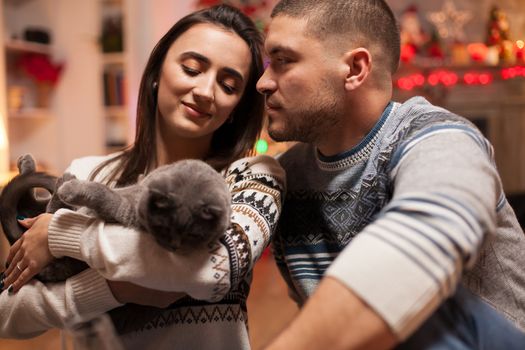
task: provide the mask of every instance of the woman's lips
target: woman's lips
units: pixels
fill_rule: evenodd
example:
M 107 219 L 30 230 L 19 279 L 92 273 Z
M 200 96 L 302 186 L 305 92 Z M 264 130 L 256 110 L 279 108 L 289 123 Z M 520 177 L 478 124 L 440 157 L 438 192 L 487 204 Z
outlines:
M 191 117 L 200 118 L 207 118 L 211 117 L 211 113 L 203 111 L 204 110 L 199 109 L 199 107 L 195 105 L 183 102 L 181 103 L 184 105 L 187 112 Z

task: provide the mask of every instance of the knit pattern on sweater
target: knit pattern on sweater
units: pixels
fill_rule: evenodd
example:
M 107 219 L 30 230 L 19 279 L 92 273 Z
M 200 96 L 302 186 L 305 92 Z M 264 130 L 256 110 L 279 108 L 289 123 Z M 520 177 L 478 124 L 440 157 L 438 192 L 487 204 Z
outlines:
M 480 247 L 486 236 L 496 236 L 491 239 L 500 246 L 488 245 L 482 250 L 481 257 L 487 256 L 493 249 L 513 251 L 519 257 L 518 246 L 524 247 L 525 241 L 517 235 L 521 232 L 505 199 L 500 183 L 496 183 L 497 202 L 492 210 L 497 212 L 497 221 L 493 222 L 464 207 L 453 198 L 439 192 L 431 192 L 399 198 L 392 204 L 398 168 L 413 148 L 423 141 L 441 133 L 465 135 L 478 146 L 489 164 L 494 167 L 492 147 L 479 131 L 467 120 L 441 108 L 433 106 L 421 98 L 414 98 L 403 104 L 390 103 L 376 125 L 359 145 L 348 151 L 333 157 L 323 157 L 311 145 L 299 144 L 280 157 L 280 161 L 287 173 L 288 189 L 283 210 L 273 245 L 277 263 L 297 302 L 302 305 L 315 289 L 327 270 L 341 253 L 358 235 L 367 230 L 367 240 L 379 242 L 410 265 L 416 266 L 440 298 L 444 299 L 453 292 L 465 268 L 469 277 L 475 272 L 476 278 L 464 278 L 465 285 L 499 309 L 505 311 L 510 318 L 525 325 L 524 312 L 515 311 L 525 300 L 525 292 L 518 282 L 524 280 L 524 273 L 509 274 L 509 270 L 517 270 L 518 266 L 499 270 L 497 265 L 480 267 L 484 260 L 478 260 Z M 413 325 L 405 320 L 408 316 L 401 314 L 392 318 L 391 327 L 404 336 Z M 416 218 L 420 215 L 422 220 L 433 214 L 449 223 L 450 227 L 435 227 Z M 504 297 L 493 288 L 502 288 L 510 284 L 514 290 Z M 512 231 L 514 243 L 497 238 Z M 494 287 L 479 287 L 481 278 Z M 450 266 L 459 266 L 458 272 L 449 273 Z M 478 282 L 477 288 L 470 281 Z M 442 254 L 444 260 L 435 257 Z

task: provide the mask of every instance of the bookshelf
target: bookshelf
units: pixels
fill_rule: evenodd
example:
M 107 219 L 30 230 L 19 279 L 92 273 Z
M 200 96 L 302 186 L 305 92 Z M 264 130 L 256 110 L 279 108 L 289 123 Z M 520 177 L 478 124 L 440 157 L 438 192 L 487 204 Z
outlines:
M 101 0 L 101 27 L 100 46 L 102 54 L 102 74 L 101 78 L 103 98 L 105 147 L 106 153 L 110 153 L 128 145 L 129 125 L 127 110 L 128 101 L 127 96 L 127 81 L 126 76 L 127 66 L 126 49 L 124 43 L 124 19 L 123 0 Z
M 21 66 L 21 62 L 26 59 L 34 59 L 31 57 L 46 57 L 50 59 L 52 48 L 50 45 L 37 43 L 16 39 L 9 39 L 4 42 L 4 47 L 6 63 L 6 82 L 7 104 L 8 110 L 7 115 L 9 119 L 30 118 L 49 118 L 52 114 L 49 108 L 50 103 L 53 93 L 53 86 L 46 83 L 40 83 L 28 75 Z

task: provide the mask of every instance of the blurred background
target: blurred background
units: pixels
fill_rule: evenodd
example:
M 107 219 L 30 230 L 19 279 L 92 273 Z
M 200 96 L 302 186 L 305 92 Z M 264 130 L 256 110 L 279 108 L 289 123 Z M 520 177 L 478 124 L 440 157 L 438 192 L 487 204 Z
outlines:
M 3 51 L 0 55 L 0 186 L 12 176 L 18 156 L 25 153 L 33 153 L 41 169 L 59 175 L 74 158 L 112 152 L 131 143 L 134 137 L 134 117 L 138 88 L 143 68 L 153 46 L 175 21 L 193 10 L 223 2 L 237 6 L 254 19 L 261 30 L 266 31 L 269 14 L 275 0 L 230 1 L 202 0 L 2 0 L 0 8 L 0 36 L 3 40 Z M 403 101 L 415 95 L 420 95 L 473 121 L 494 145 L 497 164 L 506 190 L 521 219 L 525 210 L 522 198 L 525 186 L 525 0 L 432 0 L 387 0 L 398 18 L 402 35 L 402 61 L 394 82 L 394 96 L 396 101 Z M 295 314 L 296 308 L 286 295 L 286 289 L 275 268 L 271 254 L 266 254 L 255 269 L 253 286 L 249 301 L 249 321 L 253 347 L 258 348 L 276 334 Z M 58 331 L 51 331 L 40 337 L 25 341 L 0 340 L 0 349 L 58 349 L 61 342 Z M 257 152 L 276 155 L 287 148 L 288 144 L 275 144 L 264 133 L 257 146 Z M 4 261 L 7 244 L 0 240 L 0 261 Z

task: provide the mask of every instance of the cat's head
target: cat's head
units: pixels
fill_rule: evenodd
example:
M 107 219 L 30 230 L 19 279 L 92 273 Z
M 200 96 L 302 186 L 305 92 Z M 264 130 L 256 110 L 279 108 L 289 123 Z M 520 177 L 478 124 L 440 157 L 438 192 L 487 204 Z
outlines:
M 224 233 L 229 225 L 231 213 L 231 195 L 222 176 L 215 171 L 203 173 L 203 169 L 192 166 L 190 170 L 186 168 L 165 172 L 153 179 L 149 179 L 147 183 L 147 190 L 140 200 L 138 208 L 139 219 L 142 226 L 153 235 L 159 244 L 172 250 L 187 249 L 203 246 Z

